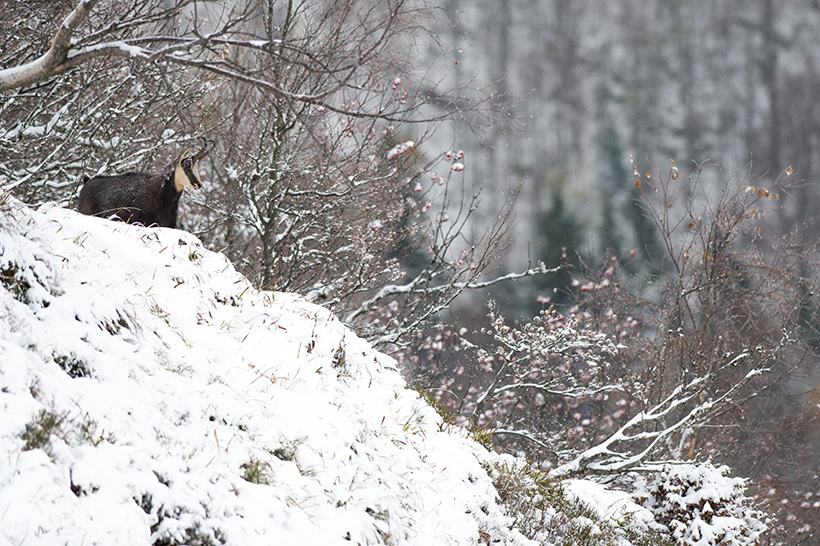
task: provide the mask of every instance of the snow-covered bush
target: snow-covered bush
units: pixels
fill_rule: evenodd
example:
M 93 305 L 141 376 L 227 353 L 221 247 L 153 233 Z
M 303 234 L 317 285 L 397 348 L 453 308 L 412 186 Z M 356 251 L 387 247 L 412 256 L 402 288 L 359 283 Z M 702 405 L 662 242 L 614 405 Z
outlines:
M 759 544 L 759 539 L 766 528 L 765 519 L 762 513 L 754 508 L 745 493 L 745 479 L 728 476 L 729 466 L 716 467 L 709 463 L 669 465 L 646 480 L 639 480 L 645 488 L 645 495 L 642 499 L 643 505 L 651 510 L 655 516 L 656 521 L 667 526 L 677 544 L 684 546 L 749 546 Z
M 540 545 L 559 546 L 667 546 L 672 544 L 652 527 L 652 516 L 649 511 L 625 499 L 625 494 L 606 490 L 603 486 L 583 480 L 571 480 L 563 482 L 552 477 L 521 459 L 505 455 L 499 458 L 494 465 L 487 468 L 500 497 L 517 530 Z

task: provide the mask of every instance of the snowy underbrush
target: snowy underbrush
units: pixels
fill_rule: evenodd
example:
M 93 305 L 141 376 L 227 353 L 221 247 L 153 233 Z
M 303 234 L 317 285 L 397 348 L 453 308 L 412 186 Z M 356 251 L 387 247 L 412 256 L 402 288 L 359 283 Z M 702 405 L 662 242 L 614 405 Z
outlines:
M 540 546 L 753 546 L 761 544 L 769 519 L 746 495 L 745 480 L 728 476 L 729 467 L 716 467 L 709 463 L 679 463 L 657 467 L 648 474 L 632 473 L 618 477 L 617 481 L 632 492 L 619 491 L 587 479 L 558 479 L 546 471 L 540 470 L 523 460 L 502 454 L 486 467 L 507 511 L 514 520 L 514 527 Z
M 538 544 L 560 546 L 670 546 L 674 544 L 666 538 L 662 527 L 655 524 L 650 511 L 634 503 L 628 494 L 609 490 L 599 484 L 585 480 L 566 480 L 561 482 L 521 460 L 510 457 L 501 457 L 489 470 L 500 497 L 515 522 L 515 527 Z

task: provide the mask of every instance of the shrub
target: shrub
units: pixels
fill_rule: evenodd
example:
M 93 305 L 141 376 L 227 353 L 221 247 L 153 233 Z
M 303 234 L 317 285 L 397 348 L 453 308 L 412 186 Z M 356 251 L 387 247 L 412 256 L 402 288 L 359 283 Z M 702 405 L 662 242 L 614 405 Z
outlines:
M 745 479 L 728 477 L 729 467 L 725 466 L 716 467 L 709 463 L 668 465 L 646 482 L 646 497 L 642 498 L 643 504 L 655 514 L 656 521 L 667 526 L 678 545 L 685 546 L 749 546 L 758 544 L 760 537 L 767 527 L 762 513 L 754 508 L 745 494 Z
M 602 518 L 597 510 L 565 492 L 560 480 L 550 477 L 547 472 L 538 469 L 520 459 L 510 458 L 504 459 L 488 469 L 498 493 L 517 529 L 528 538 L 540 544 L 554 546 L 671 546 L 670 542 L 664 537 L 632 518 L 624 518 L 619 521 L 609 518 Z
M 62 435 L 60 428 L 66 416 L 62 416 L 52 411 L 42 409 L 34 419 L 25 425 L 25 430 L 20 436 L 26 442 L 23 451 L 27 451 L 35 449 L 46 449 L 50 441 L 52 434 Z

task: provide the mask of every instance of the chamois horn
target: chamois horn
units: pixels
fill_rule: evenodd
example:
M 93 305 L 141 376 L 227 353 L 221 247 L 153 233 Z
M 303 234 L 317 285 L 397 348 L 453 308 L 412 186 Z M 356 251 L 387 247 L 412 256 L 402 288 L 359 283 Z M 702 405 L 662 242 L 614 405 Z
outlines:
M 205 157 L 214 149 L 215 145 L 215 141 L 213 140 L 207 139 L 203 136 L 201 136 L 203 143 L 202 149 L 195 154 L 192 159 L 195 163 Z

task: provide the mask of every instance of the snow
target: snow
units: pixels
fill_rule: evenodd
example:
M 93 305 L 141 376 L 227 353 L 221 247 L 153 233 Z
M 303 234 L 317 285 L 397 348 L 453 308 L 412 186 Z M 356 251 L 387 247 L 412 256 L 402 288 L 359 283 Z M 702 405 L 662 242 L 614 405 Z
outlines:
M 648 509 L 635 503 L 627 492 L 606 489 L 603 485 L 586 480 L 570 479 L 562 482 L 565 492 L 571 497 L 593 508 L 602 520 L 612 520 L 621 522 L 628 519 L 637 522 L 638 526 L 645 529 L 656 527 L 652 512 Z
M 12 200 L 0 212 L 0 413 L 0 512 L 3 522 L 0 544 L 297 544 L 301 545 L 400 544 L 477 544 L 480 536 L 491 536 L 494 544 L 530 544 L 510 524 L 485 468 L 496 456 L 469 439 L 464 430 L 449 427 L 402 379 L 393 360 L 373 350 L 326 310 L 295 295 L 254 290 L 223 255 L 207 251 L 195 237 L 179 230 L 143 228 L 85 216 L 50 205 L 35 212 Z M 39 441 L 33 431 L 42 430 L 49 417 L 57 422 Z
M 388 151 L 386 156 L 389 161 L 412 150 L 415 146 L 415 141 L 408 140 L 395 146 Z
M 745 495 L 745 479 L 729 476 L 730 470 L 727 466 L 716 466 L 706 462 L 698 464 L 679 463 L 674 465 L 667 465 L 660 471 L 645 480 L 639 479 L 636 484 L 638 490 L 644 491 L 646 496 L 644 504 L 653 514 L 656 519 L 665 523 L 676 543 L 686 546 L 714 546 L 720 544 L 736 546 L 752 546 L 758 544 L 767 527 L 767 516 L 756 509 Z
M 147 58 L 151 55 L 151 51 L 140 47 L 129 44 L 123 41 L 113 41 L 89 46 L 68 52 L 67 57 L 69 59 L 79 55 L 84 55 L 95 51 L 106 50 L 119 50 L 134 58 Z

